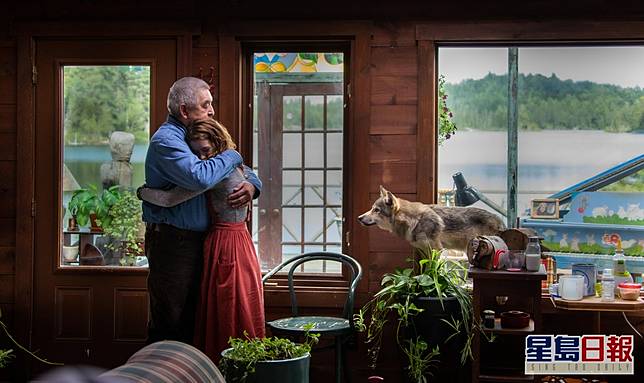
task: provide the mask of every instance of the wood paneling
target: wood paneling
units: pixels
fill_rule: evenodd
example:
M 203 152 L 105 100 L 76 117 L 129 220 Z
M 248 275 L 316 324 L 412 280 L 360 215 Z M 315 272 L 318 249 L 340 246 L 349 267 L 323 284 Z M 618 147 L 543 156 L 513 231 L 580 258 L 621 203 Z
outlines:
M 376 22 L 374 25 L 371 46 L 387 47 L 416 46 L 416 37 L 415 24 L 410 22 Z
M 114 304 L 115 308 L 114 339 L 120 341 L 134 341 L 145 342 L 147 335 L 148 313 L 148 295 L 146 289 L 126 289 L 116 288 L 114 292 Z
M 15 220 L 11 218 L 0 218 L 0 247 L 14 247 L 16 242 L 15 229 Z
M 417 76 L 417 56 L 416 47 L 376 47 L 371 49 L 371 76 Z
M 380 184 L 395 193 L 405 193 L 412 194 L 416 193 L 416 162 L 388 162 L 384 162 L 374 163 L 370 164 L 369 170 L 370 178 L 370 193 L 378 193 Z
M 0 274 L 14 274 L 15 270 L 15 247 L 0 247 Z
M 0 145 L 2 145 L 2 150 L 0 150 L 0 161 L 5 160 L 12 161 L 16 161 L 16 133 L 0 133 Z
M 12 46 L 0 46 L 0 104 L 15 104 L 16 100 L 16 48 Z
M 83 340 L 90 341 L 92 336 L 91 321 L 93 304 L 92 289 L 87 287 L 55 287 L 56 310 L 55 317 L 55 340 Z
M 369 279 L 371 282 L 369 288 L 371 292 L 378 291 L 381 287 L 380 282 L 384 274 L 393 272 L 397 268 L 401 268 L 408 267 L 407 259 L 413 256 L 413 251 L 408 245 L 406 250 L 394 251 L 383 251 L 377 250 L 369 253 L 370 263 L 366 268 L 365 272 L 369 274 Z
M 416 105 L 417 101 L 417 76 L 373 76 L 372 81 L 371 104 L 374 105 L 392 104 L 405 105 Z
M 16 195 L 15 191 L 16 183 L 16 166 L 15 161 L 0 161 L 0 195 L 3 195 L 0 199 L 0 218 L 10 218 L 15 217 L 16 211 Z
M 416 105 L 372 105 L 371 110 L 371 119 L 370 134 L 375 135 L 411 135 L 416 133 L 417 127 L 417 109 Z
M 416 147 L 417 143 L 416 139 L 416 135 L 373 135 L 369 137 L 370 159 L 370 163 L 390 161 L 416 161 Z
M 6 104 L 4 105 L 0 104 L 0 133 L 16 133 L 16 108 L 15 104 Z M 0 86 L 0 90 L 4 91 L 7 88 L 1 88 Z
M 219 64 L 218 51 L 218 46 L 199 46 L 193 47 L 192 56 L 192 65 L 191 72 L 193 76 L 198 76 L 213 85 L 212 89 L 213 101 L 213 106 L 217 111 L 218 97 L 219 99 L 218 85 L 219 81 L 218 76 L 219 72 L 218 68 Z
M 0 275 L 0 303 L 8 304 L 14 302 L 14 275 Z
M 420 41 L 418 47 L 418 98 L 417 161 L 418 165 L 417 172 L 417 191 L 419 199 L 431 203 L 435 202 L 435 198 L 437 191 L 437 142 L 437 126 L 435 89 L 436 63 L 436 51 L 434 42 Z

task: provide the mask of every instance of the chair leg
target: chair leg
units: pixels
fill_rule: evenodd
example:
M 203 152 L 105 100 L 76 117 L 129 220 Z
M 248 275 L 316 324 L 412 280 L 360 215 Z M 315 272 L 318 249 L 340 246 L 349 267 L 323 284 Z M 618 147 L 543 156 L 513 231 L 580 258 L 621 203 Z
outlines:
M 343 358 L 342 347 L 343 349 L 342 342 L 342 337 L 336 335 L 335 340 L 335 350 L 336 362 L 335 360 L 336 368 L 335 372 L 336 376 L 336 383 L 342 383 Z

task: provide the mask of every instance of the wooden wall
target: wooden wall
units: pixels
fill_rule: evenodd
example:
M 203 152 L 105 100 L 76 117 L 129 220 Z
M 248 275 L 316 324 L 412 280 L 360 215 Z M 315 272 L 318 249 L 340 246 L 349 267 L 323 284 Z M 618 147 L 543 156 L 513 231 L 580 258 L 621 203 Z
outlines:
M 350 6 L 344 17 L 364 18 L 371 16 L 368 47 L 361 53 L 368 56 L 367 65 L 358 69 L 368 77 L 367 93 L 362 95 L 361 102 L 367 104 L 368 128 L 363 139 L 368 147 L 364 160 L 368 165 L 368 191 L 362 197 L 366 207 L 377 197 L 380 184 L 404 198 L 432 202 L 425 184 L 420 191 L 419 182 L 435 174 L 425 174 L 428 164 L 418 161 L 421 139 L 427 136 L 426 124 L 419 124 L 419 117 L 427 113 L 427 102 L 419 102 L 419 85 L 424 68 L 419 70 L 419 45 L 416 39 L 416 22 L 400 20 L 403 16 L 426 20 L 476 20 L 478 16 L 485 20 L 542 19 L 546 15 L 563 19 L 595 19 L 604 17 L 616 20 L 639 20 L 644 14 L 644 9 L 635 2 L 624 2 L 628 5 L 620 9 L 614 2 L 592 1 L 570 3 L 558 14 L 550 7 L 539 15 L 543 1 L 529 1 L 524 3 L 508 2 L 514 11 L 496 5 L 497 15 L 483 9 L 479 1 L 475 7 L 461 7 L 463 2 L 441 2 L 436 13 L 425 6 L 415 5 L 421 12 L 414 12 L 414 8 L 400 8 L 397 2 L 390 7 L 369 2 L 365 7 Z M 6 29 L 0 30 L 0 305 L 3 321 L 12 327 L 13 318 L 31 317 L 23 312 L 31 308 L 16 304 L 16 217 L 30 211 L 17 211 L 16 196 L 17 127 L 17 38 L 9 26 L 18 21 L 56 20 L 60 23 L 97 20 L 117 24 L 129 10 L 151 22 L 161 22 L 176 17 L 176 7 L 165 5 L 159 8 L 158 1 L 144 1 L 131 5 L 124 3 L 115 8 L 92 2 L 74 1 L 78 8 L 62 11 L 56 2 L 39 8 L 32 4 L 19 7 L 12 19 L 5 23 Z M 268 14 L 261 14 L 246 1 L 213 2 L 202 11 L 201 3 L 187 1 L 183 9 L 186 19 L 201 20 L 201 33 L 193 37 L 190 57 L 184 59 L 191 61 L 192 75 L 208 75 L 213 66 L 216 89 L 220 89 L 220 33 L 218 23 L 233 15 L 241 19 L 245 14 L 249 20 L 275 17 L 281 13 L 274 6 Z M 412 251 L 407 243 L 376 228 L 358 228 L 367 242 L 367 258 L 362 260 L 366 273 L 362 287 L 361 301 L 378 289 L 381 275 L 403 264 Z M 363 381 L 370 372 L 366 366 L 364 345 L 360 342 L 354 345 L 350 356 L 354 370 L 354 381 Z M 392 357 L 379 372 L 395 381 L 399 374 L 400 362 L 397 357 Z M 329 381 L 324 364 L 333 360 L 330 353 L 314 363 L 318 381 Z M 326 23 L 331 30 L 343 16 L 342 11 L 321 10 L 320 17 L 327 18 Z M 216 112 L 220 116 L 221 99 L 228 95 L 215 93 Z M 284 14 L 295 19 L 299 15 L 290 8 Z M 266 315 L 270 317 L 282 312 L 278 308 Z M 423 159 L 434 154 L 423 149 Z M 394 345 L 385 343 L 385 349 L 393 349 Z M 124 16 L 124 20 L 131 20 L 136 16 Z M 27 337 L 18 333 L 19 340 Z M 19 305 L 21 313 L 14 312 Z
M 16 248 L 15 222 L 16 212 L 16 80 L 16 47 L 14 40 L 0 38 L 0 308 L 2 312 L 2 320 L 11 327 L 13 322 L 14 284 Z

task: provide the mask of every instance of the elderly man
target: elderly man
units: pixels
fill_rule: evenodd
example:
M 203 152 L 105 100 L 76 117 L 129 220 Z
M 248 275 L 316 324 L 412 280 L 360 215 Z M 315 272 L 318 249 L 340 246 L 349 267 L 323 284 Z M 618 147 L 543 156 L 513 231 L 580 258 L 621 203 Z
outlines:
M 151 315 L 148 330 L 148 343 L 166 339 L 192 344 L 194 331 L 196 308 L 203 265 L 203 243 L 209 223 L 205 194 L 199 195 L 174 207 L 162 207 L 143 202 L 143 219 L 146 223 L 145 248 L 149 263 L 148 290 L 150 298 Z M 207 160 L 201 160 L 191 151 L 186 139 L 187 128 L 193 120 L 213 117 L 212 97 L 207 83 L 197 78 L 185 77 L 176 81 L 170 89 L 167 102 L 169 116 L 152 137 L 148 149 L 145 166 L 146 185 L 151 188 L 166 189 L 177 186 L 192 190 L 207 190 L 222 180 L 236 167 L 242 163 L 242 157 L 234 150 L 227 150 Z M 227 198 L 233 208 L 243 206 L 259 195 L 261 184 L 258 178 L 251 172 L 247 180 L 242 182 Z

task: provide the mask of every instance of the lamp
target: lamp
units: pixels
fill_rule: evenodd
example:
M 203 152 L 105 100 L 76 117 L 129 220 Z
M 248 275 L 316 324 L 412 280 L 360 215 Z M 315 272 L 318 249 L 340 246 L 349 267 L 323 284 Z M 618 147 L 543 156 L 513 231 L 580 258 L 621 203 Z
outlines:
M 457 206 L 469 206 L 480 200 L 481 201 L 505 217 L 507 217 L 507 211 L 496 203 L 488 198 L 474 187 L 468 186 L 461 172 L 457 172 L 452 177 L 454 181 L 456 189 L 455 198 L 455 202 Z

